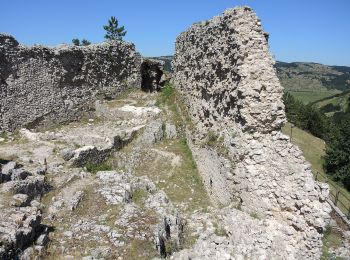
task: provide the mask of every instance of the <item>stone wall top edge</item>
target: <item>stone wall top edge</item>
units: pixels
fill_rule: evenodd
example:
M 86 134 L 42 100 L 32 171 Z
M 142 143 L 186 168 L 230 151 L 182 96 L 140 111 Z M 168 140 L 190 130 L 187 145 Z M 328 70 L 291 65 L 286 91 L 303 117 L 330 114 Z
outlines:
M 178 36 L 178 38 L 180 38 L 193 30 L 198 30 L 213 24 L 218 23 L 220 19 L 229 16 L 233 15 L 240 12 L 249 12 L 253 15 L 255 15 L 257 20 L 259 20 L 259 19 L 254 11 L 251 7 L 244 5 L 246 6 L 238 6 L 231 8 L 229 8 L 224 11 L 219 15 L 213 17 L 207 20 L 202 21 L 193 23 L 192 25 Z
M 58 50 L 64 50 L 62 49 L 71 50 L 69 49 L 76 50 L 92 50 L 97 48 L 104 47 L 113 46 L 128 47 L 134 50 L 136 50 L 134 43 L 122 41 L 108 41 L 97 43 L 93 43 L 89 45 L 85 46 L 77 46 L 70 44 L 65 44 L 65 43 L 52 46 L 43 45 L 43 44 L 26 45 L 18 42 L 15 37 L 9 34 L 5 33 L 0 33 L 0 48 L 3 43 L 3 39 L 7 39 L 11 41 L 12 41 L 12 47 L 14 46 L 27 49 L 37 49 Z

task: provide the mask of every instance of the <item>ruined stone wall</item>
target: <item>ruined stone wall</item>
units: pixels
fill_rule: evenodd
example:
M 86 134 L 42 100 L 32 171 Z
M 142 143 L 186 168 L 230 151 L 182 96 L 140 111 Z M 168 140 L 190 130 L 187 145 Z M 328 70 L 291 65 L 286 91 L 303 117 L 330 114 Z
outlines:
M 12 130 L 23 126 L 32 127 L 52 122 L 57 123 L 77 119 L 84 111 L 88 111 L 93 100 L 100 98 L 111 98 L 117 96 L 129 88 L 141 88 L 141 56 L 136 52 L 133 44 L 118 41 L 86 46 L 70 46 L 66 45 L 54 48 L 39 46 L 28 47 L 20 45 L 13 37 L 0 34 L 0 130 Z
M 268 132 L 275 129 L 279 129 L 285 119 L 284 114 L 284 107 L 281 99 L 283 92 L 273 67 L 274 61 L 268 51 L 266 35 L 260 26 L 260 22 L 254 13 L 247 10 L 228 10 L 223 16 L 215 16 L 212 20 L 193 25 L 190 29 L 179 36 L 176 42 L 176 53 L 173 64 L 176 84 L 180 90 L 188 95 L 189 102 L 194 101 L 190 108 L 190 112 L 196 122 L 204 127 L 217 127 L 213 130 L 231 127 L 234 120 L 245 131 L 256 132 Z
M 190 145 L 207 190 L 213 201 L 223 205 L 234 204 L 244 212 L 264 220 L 264 228 L 268 226 L 272 229 L 267 235 L 267 239 L 263 238 L 251 247 L 239 241 L 234 241 L 232 247 L 236 254 L 257 252 L 259 256 L 269 259 L 319 259 L 322 245 L 322 233 L 327 223 L 330 209 L 325 200 L 328 193 L 327 185 L 323 185 L 314 181 L 310 166 L 305 160 L 300 150 L 289 142 L 289 138 L 279 131 L 286 120 L 282 100 L 283 91 L 273 67 L 274 61 L 268 49 L 268 34 L 263 31 L 260 20 L 248 6 L 227 10 L 224 14 L 194 25 L 178 37 L 176 43 L 176 51 L 173 63 L 175 86 L 182 96 L 195 128 L 189 132 Z

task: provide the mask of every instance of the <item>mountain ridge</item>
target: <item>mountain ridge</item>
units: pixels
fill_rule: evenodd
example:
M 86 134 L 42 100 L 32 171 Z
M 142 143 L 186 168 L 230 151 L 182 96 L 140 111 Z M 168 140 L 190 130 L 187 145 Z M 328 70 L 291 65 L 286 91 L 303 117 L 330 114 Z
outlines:
M 342 91 L 350 89 L 350 67 L 339 65 L 327 65 L 315 62 L 304 62 L 300 61 L 296 62 L 292 62 L 276 61 L 275 67 L 277 72 L 277 75 L 285 89 L 291 91 L 306 91 L 323 90 L 325 91 L 334 89 Z M 168 56 L 151 57 L 154 59 L 165 61 L 164 70 L 171 71 L 171 62 L 173 56 L 167 55 Z

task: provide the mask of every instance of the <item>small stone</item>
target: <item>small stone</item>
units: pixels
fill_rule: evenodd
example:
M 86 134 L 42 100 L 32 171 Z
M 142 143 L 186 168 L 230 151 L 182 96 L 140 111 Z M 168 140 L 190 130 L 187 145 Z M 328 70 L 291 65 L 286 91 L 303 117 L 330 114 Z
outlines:
M 46 246 L 48 244 L 49 240 L 49 238 L 47 234 L 42 234 L 37 238 L 36 243 L 39 246 Z
M 71 148 L 65 148 L 61 150 L 60 153 L 60 154 L 65 161 L 67 161 L 71 159 L 75 154 L 75 150 Z
M 34 249 L 31 247 L 29 247 L 25 249 L 21 255 L 20 259 L 23 260 L 32 260 L 34 256 Z M 1 251 L 0 249 L 0 253 L 1 255 Z
M 72 237 L 73 236 L 73 232 L 71 231 L 67 231 L 63 232 L 63 235 L 68 237 Z
M 29 176 L 32 174 L 22 168 L 19 169 L 13 169 L 12 171 L 11 180 L 16 181 L 24 180 Z
M 166 123 L 165 126 L 165 137 L 168 139 L 173 139 L 177 137 L 177 135 L 176 126 L 172 124 L 168 123 Z
M 3 180 L 5 181 L 9 181 L 11 178 L 12 172 L 17 166 L 16 162 L 12 161 L 9 162 L 2 166 L 1 171 Z
M 17 194 L 12 197 L 11 206 L 20 207 L 27 206 L 29 202 L 29 198 L 28 195 L 24 194 Z

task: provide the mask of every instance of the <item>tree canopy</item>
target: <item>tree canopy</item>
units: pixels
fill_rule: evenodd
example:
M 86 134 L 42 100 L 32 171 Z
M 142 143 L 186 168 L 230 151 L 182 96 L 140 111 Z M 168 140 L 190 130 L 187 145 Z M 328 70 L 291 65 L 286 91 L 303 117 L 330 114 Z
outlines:
M 110 40 L 122 40 L 122 38 L 126 35 L 127 31 L 126 32 L 124 26 L 119 27 L 119 23 L 117 19 L 113 16 L 108 20 L 108 24 L 104 26 L 103 27 L 106 32 L 105 36 L 105 39 Z
M 343 184 L 346 189 L 350 190 L 350 105 L 346 112 L 335 113 L 333 117 L 329 118 L 317 108 L 311 105 L 305 105 L 300 101 L 296 99 L 289 93 L 285 93 L 283 98 L 285 105 L 285 109 L 288 121 L 318 137 L 326 141 L 326 154 L 324 158 L 324 169 L 329 176 L 336 181 Z
M 73 40 L 72 38 L 72 43 L 76 46 L 80 46 L 80 40 L 76 38 L 74 38 Z
M 73 40 L 72 38 L 72 43 L 76 46 L 87 46 L 91 44 L 91 42 L 85 39 L 82 39 L 82 41 L 78 40 L 80 39 L 75 38 Z

